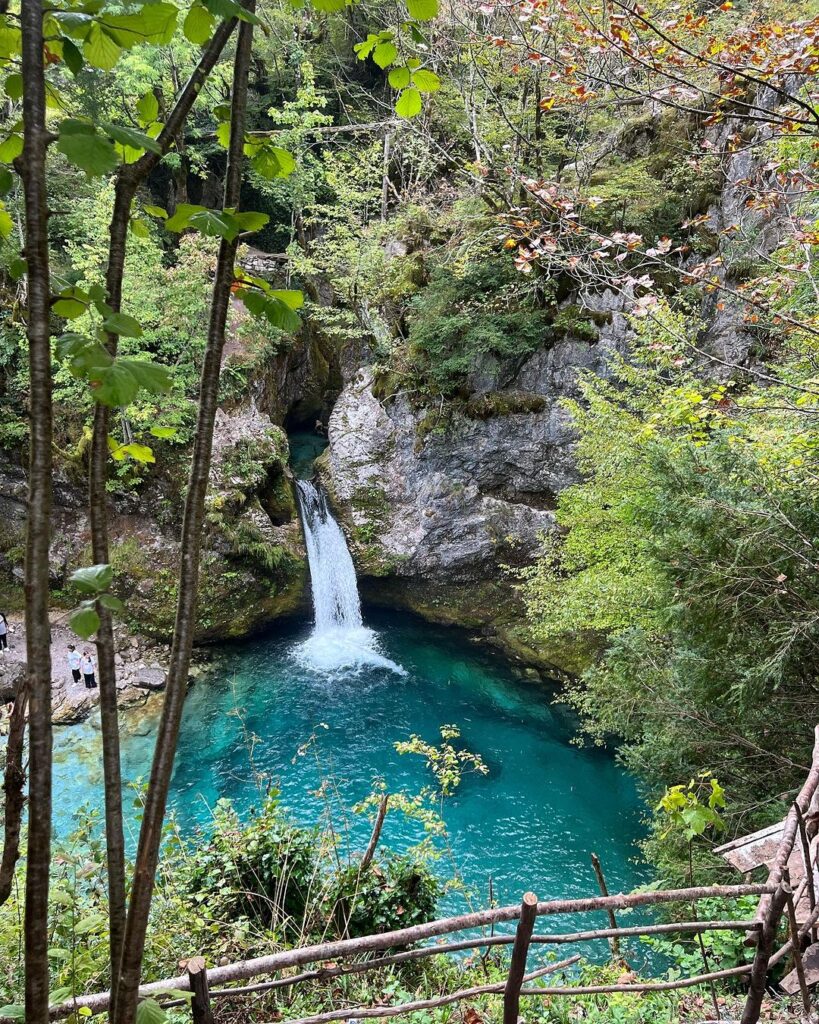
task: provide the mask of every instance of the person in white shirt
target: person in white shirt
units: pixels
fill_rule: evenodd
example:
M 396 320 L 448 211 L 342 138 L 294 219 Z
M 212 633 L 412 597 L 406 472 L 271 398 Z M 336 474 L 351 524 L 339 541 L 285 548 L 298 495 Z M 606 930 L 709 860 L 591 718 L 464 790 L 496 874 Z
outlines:
M 8 649 L 8 625 L 6 617 L 3 613 L 0 613 L 0 651 Z
M 81 656 L 76 650 L 75 645 L 71 644 L 68 647 L 67 662 L 75 683 L 79 683 L 81 678 Z
M 84 679 L 86 689 L 93 689 L 97 687 L 95 676 L 95 662 L 87 648 L 83 653 L 80 666 Z

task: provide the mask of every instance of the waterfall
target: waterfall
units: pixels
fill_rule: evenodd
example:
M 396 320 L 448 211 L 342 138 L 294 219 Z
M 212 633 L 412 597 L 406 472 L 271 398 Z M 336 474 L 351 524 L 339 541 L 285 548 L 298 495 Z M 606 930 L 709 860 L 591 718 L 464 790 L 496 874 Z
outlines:
M 314 614 L 314 629 L 310 638 L 296 648 L 295 656 L 304 665 L 325 674 L 367 666 L 384 668 L 402 675 L 406 674 L 403 668 L 379 653 L 376 633 L 363 625 L 355 568 L 343 532 L 329 509 L 326 495 L 319 485 L 307 480 L 297 480 L 297 494 L 309 564 Z
M 359 628 L 363 626 L 355 569 L 343 532 L 329 511 L 325 493 L 309 481 L 301 480 L 297 484 L 310 570 L 316 633 L 322 634 L 335 629 L 347 630 Z

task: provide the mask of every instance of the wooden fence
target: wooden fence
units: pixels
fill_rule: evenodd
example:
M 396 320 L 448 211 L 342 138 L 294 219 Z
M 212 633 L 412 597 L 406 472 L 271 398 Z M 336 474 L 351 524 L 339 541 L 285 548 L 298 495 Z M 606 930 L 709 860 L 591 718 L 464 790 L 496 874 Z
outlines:
M 809 850 L 808 828 L 819 829 L 819 730 L 817 726 L 813 763 L 804 785 L 783 824 L 782 834 L 765 883 L 698 887 L 609 895 L 597 860 L 593 857 L 602 895 L 587 898 L 538 901 L 534 893 L 526 893 L 520 905 L 493 908 L 387 932 L 290 949 L 209 969 L 200 955 L 188 960 L 184 974 L 143 985 L 140 992 L 167 1007 L 183 1005 L 189 1000 L 179 998 L 179 991 L 189 992 L 193 1024 L 214 1024 L 214 1006 L 226 1000 L 374 970 L 456 951 L 512 946 L 506 981 L 455 991 L 433 998 L 393 1005 L 349 1006 L 290 1021 L 285 1024 L 328 1024 L 333 1021 L 390 1017 L 467 1000 L 486 993 L 503 993 L 504 1024 L 518 1024 L 521 997 L 533 998 L 669 991 L 709 985 L 715 999 L 714 982 L 747 975 L 749 988 L 740 1024 L 757 1024 L 771 969 L 788 956 L 794 961 L 805 1015 L 813 1012 L 802 959 L 803 942 L 816 934 L 819 913 L 813 881 L 814 865 L 807 861 L 805 876 L 795 892 L 791 888 L 788 870 L 795 849 Z M 541 980 L 569 968 L 581 958 L 579 953 L 526 972 L 531 946 L 561 946 L 647 935 L 684 934 L 739 930 L 746 933 L 746 944 L 755 947 L 752 962 L 725 970 L 710 970 L 702 943 L 704 973 L 671 981 L 628 982 L 603 985 L 543 984 Z M 711 898 L 735 899 L 746 896 L 760 896 L 757 913 L 752 920 L 697 920 L 696 903 Z M 676 903 L 692 906 L 691 920 L 669 923 L 648 923 L 627 927 L 617 926 L 616 913 L 621 911 Z M 605 913 L 610 926 L 574 932 L 536 933 L 537 919 L 592 913 Z M 94 1015 L 108 1009 L 109 992 L 77 997 L 50 1008 L 51 1020 L 62 1020 L 84 1007 Z M 515 933 L 482 935 L 418 946 L 426 940 L 516 922 Z M 794 907 L 806 897 L 810 906 L 800 926 Z M 775 949 L 782 924 L 787 929 L 787 942 Z M 268 980 L 238 984 L 267 976 Z

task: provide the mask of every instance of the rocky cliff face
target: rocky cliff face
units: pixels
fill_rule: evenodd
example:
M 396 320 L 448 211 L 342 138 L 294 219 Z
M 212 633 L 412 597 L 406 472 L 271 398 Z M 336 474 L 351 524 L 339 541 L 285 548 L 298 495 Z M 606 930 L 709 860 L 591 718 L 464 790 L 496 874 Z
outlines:
M 287 442 L 284 432 L 253 406 L 218 414 L 202 561 L 198 639 L 204 641 L 244 636 L 280 616 L 307 609 L 307 569 L 292 484 L 287 469 Z M 152 480 L 136 494 L 114 502 L 110 521 L 111 553 L 117 593 L 126 601 L 128 625 L 136 632 L 163 641 L 171 635 L 175 613 L 179 545 L 180 495 L 172 475 Z M 51 554 L 51 576 L 55 605 L 69 608 L 78 600 L 68 580 L 72 570 L 92 562 L 81 478 L 56 481 Z M 6 610 L 21 606 L 25 528 L 25 474 L 8 472 L 0 475 L 0 598 Z
M 532 650 L 515 586 L 514 568 L 530 563 L 539 548 L 542 535 L 555 528 L 554 510 L 557 493 L 576 479 L 571 421 L 560 400 L 575 393 L 577 376 L 581 369 L 604 375 L 611 353 L 624 347 L 629 332 L 619 297 L 609 294 L 585 299 L 600 320 L 599 335 L 593 342 L 568 335 L 516 367 L 500 364 L 480 367 L 482 389 L 462 408 L 440 416 L 435 409 L 415 409 L 407 397 L 380 397 L 378 379 L 370 369 L 361 369 L 340 394 L 329 421 L 329 448 L 320 465 L 320 472 L 348 534 L 365 596 L 374 601 L 409 608 L 433 620 L 480 628 L 502 646 L 530 660 L 569 670 L 575 667 L 567 655 Z

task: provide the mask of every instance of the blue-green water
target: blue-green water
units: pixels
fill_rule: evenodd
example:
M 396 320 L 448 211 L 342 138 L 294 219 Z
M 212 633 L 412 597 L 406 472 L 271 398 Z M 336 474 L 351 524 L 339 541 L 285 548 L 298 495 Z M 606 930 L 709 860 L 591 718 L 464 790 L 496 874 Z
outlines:
M 633 783 L 604 752 L 573 747 L 569 722 L 550 703 L 550 690 L 515 677 L 505 662 L 478 649 L 464 633 L 434 627 L 406 615 L 368 613 L 366 621 L 376 629 L 381 653 L 405 669 L 405 676 L 375 665 L 328 677 L 299 664 L 292 652 L 310 633 L 309 624 L 279 628 L 261 639 L 222 649 L 213 672 L 195 685 L 187 698 L 170 803 L 183 829 L 207 820 L 216 801 L 227 796 L 243 811 L 259 800 L 254 770 L 271 776 L 281 788 L 283 804 L 303 823 L 317 822 L 325 804 L 314 795 L 323 778 L 334 782 L 338 828 L 347 832 L 352 850 L 365 848 L 370 822 L 348 810 L 369 793 L 375 780 L 384 779 L 390 791 L 416 793 L 432 779 L 421 757 L 396 753 L 394 743 L 414 733 L 435 742 L 441 723 L 456 723 L 462 731 L 460 745 L 481 755 L 490 770 L 488 776 L 468 775 L 444 809 L 454 859 L 477 904 L 486 905 L 490 877 L 499 902 L 515 902 L 530 888 L 542 899 L 593 894 L 597 887 L 588 856 L 593 849 L 601 856 L 611 890 L 629 889 L 646 878 L 636 862 L 635 840 L 640 834 L 640 805 Z M 82 803 L 99 806 L 101 783 L 97 721 L 58 730 L 55 755 L 57 826 L 65 834 Z M 151 717 L 131 712 L 123 727 L 123 767 L 128 781 L 147 774 L 153 741 Z M 419 827 L 396 814 L 388 816 L 382 843 L 399 850 L 420 839 Z M 462 910 L 465 898 L 454 892 L 444 897 L 442 911 Z M 451 875 L 452 863 L 446 856 L 438 866 L 443 876 Z M 298 751 L 313 735 L 317 738 L 303 757 Z
M 327 437 L 313 432 L 302 431 L 290 433 L 288 438 L 290 457 L 290 465 L 295 476 L 300 479 L 306 479 L 312 475 L 314 462 L 328 446 Z

